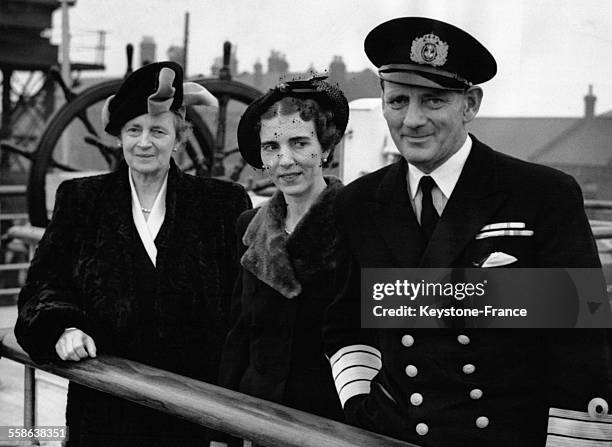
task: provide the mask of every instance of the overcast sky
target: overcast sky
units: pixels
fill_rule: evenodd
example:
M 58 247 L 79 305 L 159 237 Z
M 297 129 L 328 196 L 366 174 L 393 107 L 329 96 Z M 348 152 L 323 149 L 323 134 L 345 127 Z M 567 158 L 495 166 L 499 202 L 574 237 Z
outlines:
M 163 59 L 169 45 L 183 45 L 184 13 L 189 10 L 191 17 L 188 69 L 190 74 L 209 74 L 214 57 L 221 55 L 223 41 L 228 40 L 236 45 L 240 71 L 251 71 L 257 58 L 265 65 L 271 49 L 285 53 L 292 71 L 304 71 L 312 64 L 318 70 L 325 70 L 335 54 L 343 57 L 349 71 L 373 68 L 363 53 L 363 41 L 369 30 L 385 20 L 401 16 L 420 15 L 447 21 L 470 32 L 492 52 L 498 63 L 498 75 L 484 85 L 485 97 L 480 116 L 582 116 L 584 108 L 583 97 L 592 83 L 597 97 L 596 114 L 612 110 L 612 26 L 612 0 L 276 0 L 78 0 L 70 12 L 74 49 L 71 57 L 76 61 L 93 61 L 93 50 L 83 51 L 76 47 L 95 43 L 95 35 L 87 31 L 102 30 L 108 31 L 106 57 L 107 75 L 121 75 L 125 70 L 125 44 L 132 42 L 137 49 L 143 35 L 153 36 L 158 46 L 158 59 Z M 54 18 L 54 39 L 61 34 L 59 9 Z

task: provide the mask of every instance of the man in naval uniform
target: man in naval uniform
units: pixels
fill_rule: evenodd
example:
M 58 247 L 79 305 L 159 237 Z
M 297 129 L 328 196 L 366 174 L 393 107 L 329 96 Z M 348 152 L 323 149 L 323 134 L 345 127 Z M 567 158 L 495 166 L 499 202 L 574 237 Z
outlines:
M 400 161 L 354 181 L 339 194 L 336 208 L 338 223 L 351 257 L 338 272 L 338 296 L 329 310 L 325 331 L 326 347 L 340 399 L 350 423 L 423 446 L 612 446 L 612 417 L 607 415 L 610 398 L 607 339 L 604 330 L 571 329 L 561 330 L 464 329 L 360 330 L 360 268 L 401 267 L 527 267 L 600 268 L 600 261 L 585 212 L 580 188 L 572 177 L 553 169 L 515 159 L 495 151 L 467 132 L 466 125 L 476 117 L 484 93 L 479 85 L 495 76 L 498 66 L 490 52 L 470 34 L 445 22 L 408 16 L 383 23 L 370 32 L 365 41 L 365 52 L 378 69 L 382 90 L 382 109 L 394 142 L 403 157 Z

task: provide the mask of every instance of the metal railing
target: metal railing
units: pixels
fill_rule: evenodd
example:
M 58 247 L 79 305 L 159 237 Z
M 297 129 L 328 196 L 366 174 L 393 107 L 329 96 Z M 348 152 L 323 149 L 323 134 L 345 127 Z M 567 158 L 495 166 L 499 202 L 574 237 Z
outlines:
M 25 195 L 27 191 L 27 186 L 25 185 L 0 185 L 0 195 L 8 196 L 11 195 Z
M 352 447 L 356 446 L 405 447 L 417 447 L 411 444 L 246 395 L 129 360 L 107 355 L 74 363 L 70 362 L 35 364 L 17 344 L 11 328 L 0 330 L 0 356 L 7 358 L 26 365 L 26 397 L 30 399 L 24 411 L 26 429 L 35 426 L 33 406 L 35 399 L 33 383 L 35 368 L 63 377 L 77 383 L 153 408 L 198 424 L 267 446 L 276 447 Z
M 16 196 L 25 196 L 27 189 L 25 185 L 0 185 L 0 198 Z M 16 262 L 18 263 L 10 262 L 9 258 L 4 258 L 0 264 L 0 273 L 6 271 L 23 271 L 27 269 L 30 263 Z M 4 213 L 1 207 L 2 204 L 0 202 L 0 222 L 8 222 L 15 223 L 15 221 L 26 221 L 28 217 L 27 213 Z M 18 295 L 20 288 L 18 287 L 4 287 L 0 289 L 0 297 L 5 296 L 11 297 Z
M 35 246 L 42 237 L 44 233 L 44 228 L 28 226 L 14 226 L 9 229 L 4 237 L 8 239 L 17 239 L 26 243 L 28 251 L 28 259 L 32 258 Z M 29 267 L 30 262 L 19 262 L 13 263 L 0 264 L 0 272 L 7 271 L 26 271 Z M 14 296 L 19 295 L 20 287 L 0 288 L 0 296 Z
M 612 201 L 606 200 L 594 200 L 590 199 L 588 200 L 584 200 L 584 205 L 586 209 L 599 209 L 612 210 Z
M 612 225 L 608 225 L 604 226 L 593 226 L 592 229 L 593 234 L 596 239 L 603 239 L 612 238 Z

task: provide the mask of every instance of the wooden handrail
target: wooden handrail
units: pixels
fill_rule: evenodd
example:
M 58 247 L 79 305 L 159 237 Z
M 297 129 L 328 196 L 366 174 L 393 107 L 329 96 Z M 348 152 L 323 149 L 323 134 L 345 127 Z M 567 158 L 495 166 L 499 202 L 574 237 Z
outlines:
M 192 422 L 272 447 L 353 447 L 357 446 L 402 447 L 418 447 L 413 444 L 390 438 L 260 399 L 249 396 L 132 361 L 108 355 L 103 355 L 76 363 L 66 362 L 35 364 L 16 342 L 12 328 L 0 329 L 0 356 L 40 369 L 92 388 L 174 415 Z

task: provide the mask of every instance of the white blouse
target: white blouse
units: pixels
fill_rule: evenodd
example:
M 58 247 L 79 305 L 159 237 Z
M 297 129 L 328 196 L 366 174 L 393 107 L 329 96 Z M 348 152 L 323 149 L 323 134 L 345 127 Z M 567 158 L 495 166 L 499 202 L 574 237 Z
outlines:
M 130 168 L 128 173 L 131 191 L 132 203 L 132 215 L 137 231 L 147 253 L 153 264 L 156 266 L 157 249 L 155 245 L 154 241 L 164 221 L 166 208 L 165 204 L 166 200 L 167 182 L 168 174 L 167 174 L 157 195 L 149 216 L 148 220 L 145 219 L 132 177 L 132 172 Z

